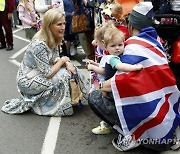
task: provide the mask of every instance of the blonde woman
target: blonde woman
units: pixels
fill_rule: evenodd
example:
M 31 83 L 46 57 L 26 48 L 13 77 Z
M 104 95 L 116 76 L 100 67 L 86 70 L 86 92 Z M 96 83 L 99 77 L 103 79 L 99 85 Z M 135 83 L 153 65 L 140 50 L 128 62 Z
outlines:
M 19 19 L 21 20 L 22 24 L 23 27 L 25 31 L 26 37 L 27 38 L 31 40 L 34 35 L 37 31 L 36 25 L 37 23 L 38 15 L 36 13 L 34 6 L 33 0 L 29 1 L 30 0 L 19 0 L 19 3 L 17 8 L 19 13 Z
M 73 109 L 71 103 L 70 91 L 69 82 L 71 78 L 71 73 L 76 74 L 77 78 L 79 82 L 85 98 L 87 98 L 87 91 L 88 82 L 77 68 L 70 62 L 69 58 L 65 56 L 60 58 L 58 56 L 55 49 L 56 46 L 61 43 L 64 36 L 65 24 L 65 15 L 57 9 L 51 9 L 45 13 L 42 23 L 42 28 L 37 33 L 29 45 L 26 51 L 22 62 L 19 69 L 17 76 L 17 81 L 18 89 L 21 95 L 21 99 L 14 99 L 6 101 L 3 107 L 2 106 L 2 111 L 11 114 L 18 114 L 30 110 L 39 115 L 54 116 L 64 116 L 73 114 Z

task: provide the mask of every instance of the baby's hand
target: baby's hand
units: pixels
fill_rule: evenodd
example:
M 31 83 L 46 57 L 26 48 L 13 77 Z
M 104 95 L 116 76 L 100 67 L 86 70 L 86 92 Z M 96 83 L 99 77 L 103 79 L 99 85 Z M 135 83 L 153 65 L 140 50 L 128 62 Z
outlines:
M 88 71 L 92 71 L 93 67 L 93 65 L 89 63 L 87 66 Z
M 94 61 L 93 60 L 89 60 L 86 62 L 86 66 L 88 66 L 90 64 L 94 64 Z
M 138 70 L 139 70 L 143 69 L 143 65 L 141 64 L 136 64 Z

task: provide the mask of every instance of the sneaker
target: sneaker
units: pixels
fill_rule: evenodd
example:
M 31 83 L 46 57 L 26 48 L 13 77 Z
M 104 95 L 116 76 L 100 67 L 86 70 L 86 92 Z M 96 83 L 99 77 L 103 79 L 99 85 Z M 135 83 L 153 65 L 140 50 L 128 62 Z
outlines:
M 103 135 L 108 134 L 112 132 L 112 127 L 107 125 L 109 124 L 105 123 L 107 122 L 102 121 L 100 122 L 100 126 L 96 127 L 97 128 L 92 129 L 92 132 L 97 135 Z
M 89 59 L 88 58 L 84 58 L 83 60 L 82 58 L 82 62 L 86 63 Z
M 171 145 L 171 150 L 176 150 L 180 148 L 180 130 L 179 126 L 178 126 L 175 131 L 175 139 L 176 141 L 174 145 L 172 147 Z
M 134 148 L 138 147 L 140 144 L 140 143 L 134 140 L 132 136 L 129 135 L 124 137 L 123 136 L 122 134 L 119 134 L 117 138 L 113 139 L 112 142 L 113 146 L 120 151 L 127 151 Z
M 71 56 L 75 56 L 77 53 L 77 47 L 75 50 L 74 46 L 71 46 L 70 54 Z

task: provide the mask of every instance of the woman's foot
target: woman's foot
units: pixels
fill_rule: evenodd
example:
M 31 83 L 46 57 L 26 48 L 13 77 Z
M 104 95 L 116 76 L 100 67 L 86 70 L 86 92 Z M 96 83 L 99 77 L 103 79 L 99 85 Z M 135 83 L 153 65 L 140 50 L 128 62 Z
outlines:
M 106 122 L 102 121 L 101 120 L 100 124 L 101 125 L 93 129 L 92 130 L 93 133 L 99 135 L 103 135 L 108 134 L 112 132 L 112 127 L 107 124 Z

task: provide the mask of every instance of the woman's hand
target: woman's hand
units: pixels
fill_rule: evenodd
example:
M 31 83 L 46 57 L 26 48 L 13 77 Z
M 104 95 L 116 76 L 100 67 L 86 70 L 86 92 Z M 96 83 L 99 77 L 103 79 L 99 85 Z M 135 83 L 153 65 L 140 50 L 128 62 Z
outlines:
M 8 13 L 8 20 L 11 20 L 13 16 L 13 14 L 12 13 Z
M 53 8 L 53 5 L 49 5 L 48 8 L 48 10 Z
M 37 23 L 33 22 L 29 25 L 31 25 L 31 27 L 36 27 L 36 24 Z
M 69 61 L 68 61 L 64 64 L 66 64 L 67 71 L 72 72 L 70 73 L 76 74 L 77 73 L 75 68 L 71 62 Z
M 69 57 L 65 56 L 61 57 L 60 60 L 64 63 L 68 62 L 69 61 L 70 61 Z

